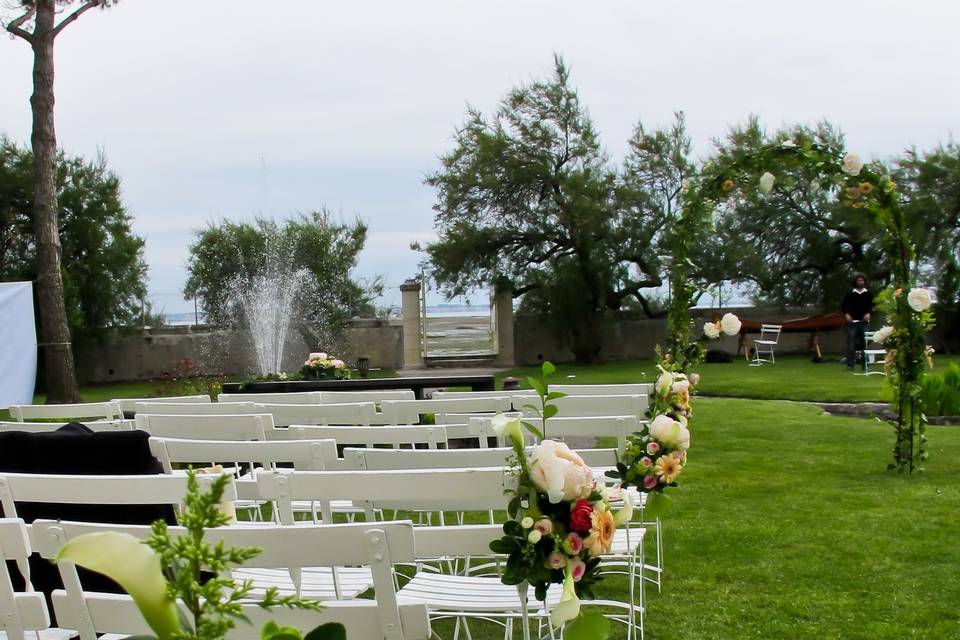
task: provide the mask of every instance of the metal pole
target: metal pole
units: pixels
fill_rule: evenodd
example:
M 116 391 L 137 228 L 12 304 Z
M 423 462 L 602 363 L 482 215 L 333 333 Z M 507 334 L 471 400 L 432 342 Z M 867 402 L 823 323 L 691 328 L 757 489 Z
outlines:
M 195 313 L 195 326 L 199 325 L 198 316 L 198 304 L 196 296 L 195 296 L 193 300 L 194 301 Z

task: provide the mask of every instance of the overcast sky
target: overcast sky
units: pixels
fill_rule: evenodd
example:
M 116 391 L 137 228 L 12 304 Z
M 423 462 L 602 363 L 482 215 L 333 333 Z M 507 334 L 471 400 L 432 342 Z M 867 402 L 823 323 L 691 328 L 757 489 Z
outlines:
M 324 2 L 320 1 L 124 0 L 111 10 L 89 12 L 57 38 L 57 124 L 59 144 L 69 153 L 93 156 L 104 148 L 112 170 L 122 178 L 124 200 L 137 233 L 145 237 L 153 299 L 169 313 L 193 308 L 179 299 L 192 232 L 212 220 L 286 215 L 327 206 L 350 220 L 357 215 L 369 222 L 370 235 L 356 273 L 361 276 L 384 275 L 389 287 L 383 303 L 399 303 L 398 284 L 416 272 L 420 257 L 409 249 L 410 242 L 432 239 L 433 191 L 422 183 L 425 174 L 435 169 L 469 103 L 488 114 L 512 86 L 550 73 L 553 52 L 561 52 L 613 160 L 620 160 L 637 119 L 652 127 L 667 124 L 674 110 L 685 110 L 698 156 L 708 155 L 711 140 L 755 112 L 768 127 L 827 118 L 846 131 L 848 147 L 867 157 L 888 157 L 911 145 L 930 148 L 960 129 L 960 88 L 956 68 L 960 3 L 953 0 L 658 1 L 460 0 Z M 25 42 L 0 39 L 0 132 L 27 144 L 30 128 L 31 54 Z

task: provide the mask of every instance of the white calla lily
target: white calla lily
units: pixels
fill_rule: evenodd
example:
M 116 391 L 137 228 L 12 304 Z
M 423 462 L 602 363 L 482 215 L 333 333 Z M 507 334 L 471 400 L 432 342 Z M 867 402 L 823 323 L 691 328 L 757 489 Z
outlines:
M 770 172 L 766 172 L 759 178 L 759 185 L 760 191 L 764 194 L 769 194 L 772 189 L 774 185 L 775 180 L 775 176 Z
M 67 561 L 109 577 L 120 585 L 134 600 L 148 624 L 160 640 L 167 640 L 181 628 L 175 604 L 167 593 L 167 585 L 161 570 L 160 557 L 138 539 L 128 534 L 110 531 L 80 535 L 62 547 L 54 561 Z
M 561 598 L 557 605 L 551 610 L 551 622 L 554 627 L 561 627 L 567 622 L 577 617 L 580 612 L 580 601 L 575 592 L 574 581 L 572 573 L 571 564 L 567 563 L 565 570 L 565 576 Z
M 494 432 L 498 438 L 506 436 L 517 446 L 523 447 L 523 436 L 519 418 L 511 418 L 502 413 L 499 413 L 492 418 L 491 425 Z

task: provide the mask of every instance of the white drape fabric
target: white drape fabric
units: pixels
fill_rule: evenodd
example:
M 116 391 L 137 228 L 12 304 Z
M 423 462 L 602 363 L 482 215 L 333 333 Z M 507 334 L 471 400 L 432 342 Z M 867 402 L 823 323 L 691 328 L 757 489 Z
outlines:
M 37 367 L 37 342 L 35 326 L 32 287 L 31 282 L 0 282 L 0 408 L 5 408 L 12 404 L 32 404 Z

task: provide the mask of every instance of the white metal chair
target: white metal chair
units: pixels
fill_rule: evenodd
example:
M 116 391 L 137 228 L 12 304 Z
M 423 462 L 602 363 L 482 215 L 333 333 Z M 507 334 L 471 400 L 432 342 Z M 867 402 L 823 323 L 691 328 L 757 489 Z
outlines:
M 135 403 L 135 413 L 140 413 L 156 415 L 225 415 L 263 413 L 255 410 L 255 404 L 251 402 L 188 403 L 177 403 L 171 402 L 155 403 L 151 401 Z
M 197 395 L 156 397 L 148 398 L 121 398 L 110 400 L 118 405 L 125 416 L 132 416 L 136 411 L 136 404 L 141 402 L 160 403 L 170 402 L 175 403 L 184 403 L 207 404 L 211 403 L 210 395 L 204 394 Z
M 114 402 L 95 402 L 89 403 L 42 405 L 10 405 L 9 410 L 11 416 L 14 421 L 19 421 L 57 419 L 105 419 L 110 420 L 123 418 L 123 414 L 119 406 Z
M 649 397 L 644 394 L 631 394 L 629 395 L 578 395 L 559 398 L 550 402 L 558 408 L 557 418 L 592 417 L 623 416 L 633 416 L 642 421 L 649 405 Z M 537 414 L 526 405 L 532 405 L 539 408 L 540 399 L 536 396 L 529 395 L 515 397 L 514 402 L 527 418 L 535 418 Z
M 428 425 L 362 426 L 357 427 L 345 426 L 291 425 L 287 430 L 290 438 L 298 440 L 333 439 L 341 449 L 348 446 L 361 447 L 372 447 L 386 445 L 398 449 L 405 446 L 413 448 L 420 444 L 434 450 L 441 445 L 446 446 L 447 434 L 445 426 Z
M 337 391 L 324 391 L 318 392 L 320 396 L 319 402 L 324 403 L 346 403 L 373 402 L 378 405 L 385 400 L 415 400 L 415 393 L 411 390 L 405 390 Z
M 886 375 L 882 368 L 886 356 L 887 350 L 883 348 L 876 348 L 879 343 L 876 343 L 876 337 L 877 331 L 867 331 L 864 333 L 865 339 L 865 348 L 863 351 L 863 375 Z M 871 370 L 870 367 L 880 365 L 881 370 Z M 871 348 L 871 343 L 875 343 L 873 348 Z
M 321 402 L 321 392 L 315 391 L 307 392 L 258 393 L 220 393 L 218 396 L 218 402 L 246 402 L 274 404 L 316 404 Z
M 241 624 L 227 637 L 231 640 L 260 640 L 260 627 L 268 620 L 276 620 L 279 625 L 296 627 L 306 632 L 320 624 L 336 621 L 345 624 L 350 640 L 425 640 L 431 635 L 427 608 L 423 603 L 398 600 L 392 570 L 394 562 L 412 562 L 416 555 L 413 528 L 409 522 L 372 523 L 283 527 L 269 525 L 218 528 L 207 530 L 205 537 L 215 543 L 261 548 L 260 554 L 246 562 L 240 572 L 248 570 L 274 570 L 287 576 L 288 592 L 297 591 L 305 597 L 311 597 L 309 573 L 320 568 L 330 571 L 343 564 L 367 565 L 375 591 L 373 600 L 329 601 L 322 612 L 280 609 L 265 611 L 253 603 L 243 605 L 242 612 L 252 624 Z M 53 592 L 54 608 L 61 623 L 79 630 L 81 640 L 95 640 L 100 633 L 138 635 L 151 633 L 131 598 L 125 595 L 84 591 L 73 563 L 62 562 L 58 564 L 66 589 Z M 45 558 L 53 558 L 63 544 L 82 534 L 108 530 L 121 531 L 144 539 L 150 532 L 149 527 L 39 521 L 33 524 L 37 550 Z M 171 535 L 182 535 L 184 530 L 172 527 Z
M 421 415 L 433 415 L 436 423 L 444 423 L 446 414 L 468 414 L 493 413 L 510 411 L 512 406 L 511 397 L 507 394 L 497 396 L 480 398 L 457 398 L 421 400 L 382 401 L 381 406 L 383 419 L 389 424 L 407 424 L 411 425 L 421 423 Z
M 275 431 L 271 414 L 204 415 L 172 415 L 138 414 L 135 419 L 137 428 L 159 437 L 217 440 L 265 440 Z
M 0 432 L 13 431 L 19 431 L 31 433 L 43 433 L 55 431 L 69 423 L 67 422 L 0 422 Z M 134 426 L 133 420 L 99 420 L 95 421 L 86 421 L 82 422 L 83 425 L 95 432 L 113 431 L 128 431 L 133 430 Z
M 750 366 L 757 366 L 761 365 L 765 362 L 775 363 L 775 349 L 778 343 L 780 334 L 782 329 L 782 325 L 762 324 L 761 327 L 760 337 L 753 340 L 754 348 L 754 357 Z
M 341 425 L 356 426 L 370 425 L 375 419 L 377 414 L 374 402 L 359 403 L 315 404 L 255 404 L 257 412 L 272 414 L 275 426 L 304 425 Z
M 40 637 L 36 632 L 44 631 L 43 637 L 47 640 L 55 638 L 66 640 L 73 635 L 73 630 L 51 629 L 49 613 L 43 593 L 34 591 L 30 581 L 30 575 L 28 559 L 33 552 L 28 533 L 28 529 L 23 520 L 16 518 L 0 518 L 0 636 L 10 640 L 34 639 Z M 16 591 L 9 570 L 11 565 L 17 567 L 26 586 L 25 591 Z

